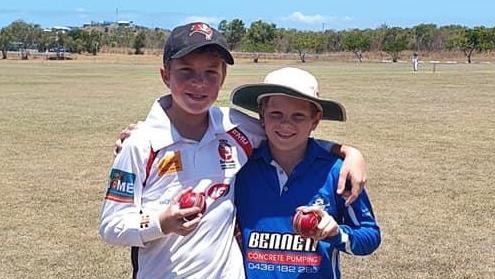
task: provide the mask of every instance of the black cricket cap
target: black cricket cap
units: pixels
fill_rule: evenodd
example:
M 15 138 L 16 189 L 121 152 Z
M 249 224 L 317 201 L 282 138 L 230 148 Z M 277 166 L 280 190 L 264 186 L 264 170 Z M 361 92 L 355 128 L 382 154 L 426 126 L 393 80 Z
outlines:
M 225 37 L 217 30 L 209 26 L 208 24 L 200 22 L 197 22 L 179 26 L 173 29 L 164 46 L 163 61 L 165 64 L 172 59 L 181 58 L 195 50 L 205 46 L 211 45 L 217 47 L 222 58 L 227 64 L 232 65 L 234 64 L 234 59 L 229 50 Z

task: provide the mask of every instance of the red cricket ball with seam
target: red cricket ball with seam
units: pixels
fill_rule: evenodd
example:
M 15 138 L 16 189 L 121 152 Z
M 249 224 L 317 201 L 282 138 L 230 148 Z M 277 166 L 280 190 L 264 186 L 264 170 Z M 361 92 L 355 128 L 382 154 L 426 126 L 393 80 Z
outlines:
M 293 227 L 296 233 L 300 234 L 302 237 L 307 238 L 314 236 L 316 233 L 317 226 L 321 220 L 321 217 L 317 213 L 313 212 L 308 212 L 306 213 L 302 211 L 297 211 L 293 218 Z
M 203 193 L 199 193 L 191 191 L 184 192 L 179 199 L 179 207 L 182 209 L 194 207 L 198 207 L 201 208 L 201 213 L 204 213 L 206 209 L 206 205 L 205 194 Z M 194 219 L 198 215 L 193 215 L 189 216 L 183 218 L 187 221 Z

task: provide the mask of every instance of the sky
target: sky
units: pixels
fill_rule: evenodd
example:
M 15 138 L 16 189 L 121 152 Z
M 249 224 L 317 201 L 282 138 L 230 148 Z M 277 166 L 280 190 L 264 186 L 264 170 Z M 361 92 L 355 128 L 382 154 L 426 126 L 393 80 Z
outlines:
M 133 21 L 135 24 L 152 28 L 156 27 L 171 29 L 175 26 L 194 21 L 203 21 L 215 26 L 222 20 L 242 19 L 247 28 L 253 22 L 259 20 L 275 24 L 280 28 L 319 31 L 329 29 L 334 30 L 376 28 L 383 24 L 390 26 L 411 27 L 421 23 L 432 23 L 438 26 L 457 24 L 470 27 L 483 25 L 489 27 L 495 27 L 495 0 L 418 0 L 414 1 L 386 0 L 251 0 L 238 1 L 232 0 L 203 1 L 185 0 L 68 0 L 48 0 L 44 1 L 26 0 L 19 1 L 3 0 L 0 6 L 0 28 L 9 25 L 12 21 L 20 19 L 26 22 L 39 24 L 44 28 L 56 26 L 81 26 L 85 23 L 122 20 Z

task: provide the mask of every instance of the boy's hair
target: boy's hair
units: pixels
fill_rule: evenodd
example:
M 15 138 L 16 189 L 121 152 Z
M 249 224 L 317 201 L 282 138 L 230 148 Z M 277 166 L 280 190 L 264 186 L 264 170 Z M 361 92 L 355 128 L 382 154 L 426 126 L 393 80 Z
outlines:
M 269 100 L 272 96 L 268 96 L 261 98 L 259 104 L 259 111 L 260 117 L 263 117 L 264 109 L 266 106 Z M 317 108 L 315 104 L 309 101 L 307 102 L 310 103 L 311 107 L 311 118 L 314 118 L 320 110 Z M 286 96 L 287 98 L 291 98 L 292 97 Z
M 209 46 L 216 48 L 218 54 L 226 63 L 231 65 L 234 64 L 234 60 L 229 50 L 229 48 L 225 38 L 218 30 L 211 28 L 208 24 L 200 22 L 195 22 L 174 28 L 165 43 L 163 55 L 163 63 L 166 67 L 172 58 L 173 59 L 181 58 L 190 53 L 199 49 Z
M 218 46 L 214 45 L 206 45 L 204 46 L 196 49 L 190 52 L 189 54 L 209 54 L 212 56 L 217 57 L 223 60 L 223 66 L 226 70 L 226 63 L 227 63 L 224 59 L 222 55 L 222 51 Z M 165 69 L 169 69 L 172 59 L 165 60 L 164 58 L 164 65 Z

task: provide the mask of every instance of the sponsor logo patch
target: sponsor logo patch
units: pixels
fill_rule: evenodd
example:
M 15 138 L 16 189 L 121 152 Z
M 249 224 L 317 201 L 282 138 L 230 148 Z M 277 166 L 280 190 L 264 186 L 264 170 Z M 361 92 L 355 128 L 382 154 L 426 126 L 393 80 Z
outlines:
M 134 190 L 135 174 L 116 169 L 112 169 L 110 174 L 109 183 L 108 189 L 106 194 L 105 199 L 124 203 L 133 203 L 134 194 Z
M 230 189 L 230 185 L 226 184 L 215 184 L 211 186 L 206 190 L 206 195 L 214 200 L 216 200 L 221 197 L 227 195 Z
M 298 273 L 312 273 L 318 270 L 322 260 L 322 256 L 318 254 L 318 241 L 311 238 L 303 238 L 299 235 L 287 233 L 261 232 L 253 231 L 249 234 L 247 244 L 245 260 L 249 261 L 249 269 L 257 269 L 256 263 L 266 264 L 280 269 L 283 265 L 287 272 L 296 272 L 296 267 Z M 308 270 L 304 267 L 315 267 Z
M 331 204 L 328 198 L 318 194 L 319 195 L 314 196 L 310 203 L 309 202 L 309 206 L 315 206 L 325 211 L 329 209 Z
M 165 156 L 159 161 L 158 166 L 158 175 L 161 176 L 168 174 L 178 173 L 176 172 L 182 171 L 183 167 L 182 168 L 181 156 L 179 151 L 170 151 L 165 154 Z
M 228 142 L 228 141 L 224 139 L 219 139 L 218 151 L 220 159 L 220 165 L 222 169 L 232 169 L 236 167 L 236 163 L 233 159 L 232 147 Z
M 201 23 L 195 23 L 197 24 L 193 24 L 190 31 L 189 36 L 191 36 L 195 33 L 199 33 L 204 35 L 206 40 L 211 40 L 213 35 L 213 31 L 207 24 Z
M 227 132 L 241 147 L 244 151 L 245 153 L 248 157 L 252 154 L 253 148 L 247 137 L 242 131 L 237 128 L 233 128 L 235 129 L 230 130 Z

